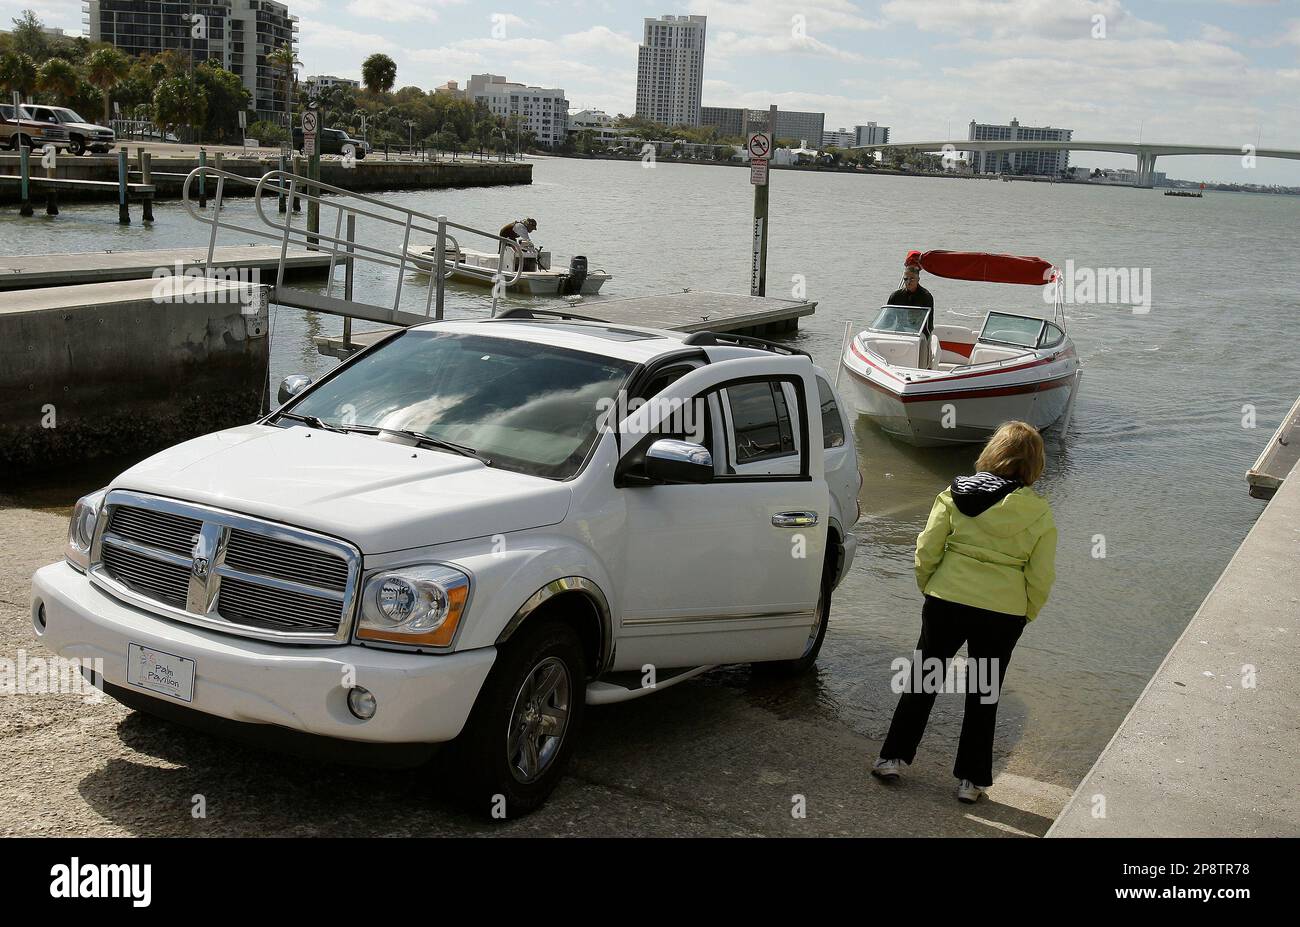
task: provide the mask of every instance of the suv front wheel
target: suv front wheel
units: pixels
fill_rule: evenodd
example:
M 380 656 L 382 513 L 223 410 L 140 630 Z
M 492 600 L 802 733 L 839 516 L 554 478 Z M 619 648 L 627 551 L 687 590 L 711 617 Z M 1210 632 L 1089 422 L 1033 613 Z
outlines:
M 520 817 L 539 807 L 561 779 L 577 740 L 585 707 L 586 669 L 583 645 L 575 631 L 563 622 L 546 620 L 531 628 L 525 626 L 502 648 L 453 753 L 461 795 L 474 811 L 496 819 Z
M 75 156 L 79 156 L 85 153 L 86 148 L 84 139 L 79 136 L 72 136 L 68 146 L 69 153 Z

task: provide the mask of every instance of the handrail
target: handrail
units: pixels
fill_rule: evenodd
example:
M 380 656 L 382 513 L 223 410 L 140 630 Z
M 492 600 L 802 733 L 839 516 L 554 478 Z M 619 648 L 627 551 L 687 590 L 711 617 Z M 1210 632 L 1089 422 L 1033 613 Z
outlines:
M 287 171 L 273 169 L 257 179 L 204 165 L 187 173 L 183 188 L 183 203 L 192 218 L 211 226 L 207 265 L 212 264 L 218 232 L 223 229 L 279 242 L 281 248 L 275 287 L 283 291 L 290 243 L 330 254 L 329 274 L 324 301 L 315 297 L 310 307 L 351 316 L 350 307 L 357 308 L 356 317 L 373 319 L 384 312 L 395 322 L 408 313 L 401 309 L 401 297 L 407 270 L 428 270 L 431 278 L 423 317 L 442 319 L 448 245 L 457 259 L 463 254 L 459 238 L 449 233 L 450 229 L 495 241 L 499 257 L 493 290 L 492 312 L 495 316 L 500 293 L 519 279 L 523 271 L 523 251 L 517 242 L 499 235 L 448 220 L 445 216 L 427 214 Z M 399 271 L 392 306 L 385 307 L 350 299 L 333 297 L 334 273 L 342 249 L 344 262 L 364 261 Z M 401 251 L 341 236 L 345 216 L 364 218 L 403 229 Z M 253 198 L 258 219 L 265 228 L 223 219 L 221 209 L 226 180 L 254 185 Z M 263 199 L 270 194 L 291 204 L 301 201 L 317 205 L 317 230 L 293 224 L 293 210 L 282 203 L 283 216 L 271 216 L 265 211 Z M 197 211 L 191 197 L 191 182 L 202 177 L 216 178 L 216 194 L 209 208 Z M 411 232 L 435 236 L 434 252 L 425 259 L 411 253 Z M 332 235 L 318 215 L 321 206 L 337 210 Z M 505 243 L 510 245 L 516 256 L 514 268 L 507 272 Z M 305 301 L 308 295 L 292 291 Z

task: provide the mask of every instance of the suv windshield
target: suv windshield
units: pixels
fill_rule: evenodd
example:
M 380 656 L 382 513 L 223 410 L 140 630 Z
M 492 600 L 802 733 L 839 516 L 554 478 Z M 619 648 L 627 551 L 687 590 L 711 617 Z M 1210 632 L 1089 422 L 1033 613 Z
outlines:
M 61 123 L 75 123 L 90 124 L 91 121 L 84 118 L 76 112 L 66 108 L 52 108 L 52 111 Z
M 412 431 L 469 448 L 490 459 L 492 466 L 553 479 L 566 479 L 580 470 L 596 438 L 599 413 L 614 399 L 636 365 L 593 354 L 494 337 L 412 329 L 362 357 L 286 409 L 295 416 L 320 419 L 325 425 Z

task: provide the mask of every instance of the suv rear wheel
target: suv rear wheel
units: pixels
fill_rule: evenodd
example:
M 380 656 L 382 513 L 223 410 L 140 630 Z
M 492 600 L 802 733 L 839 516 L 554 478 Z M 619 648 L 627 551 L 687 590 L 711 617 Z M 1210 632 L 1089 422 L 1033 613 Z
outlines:
M 832 565 L 828 562 L 825 567 L 821 583 L 821 591 L 815 613 L 815 619 L 806 642 L 803 654 L 798 658 L 791 660 L 761 662 L 753 664 L 753 669 L 757 672 L 768 675 L 792 676 L 801 674 L 809 670 L 815 665 L 824 641 L 829 621 L 832 587 L 834 580 Z
M 476 812 L 495 819 L 520 817 L 541 806 L 562 777 L 578 737 L 585 706 L 586 669 L 583 645 L 574 629 L 561 621 L 547 620 L 532 628 L 526 626 L 501 649 L 464 730 L 452 752 L 462 798 Z

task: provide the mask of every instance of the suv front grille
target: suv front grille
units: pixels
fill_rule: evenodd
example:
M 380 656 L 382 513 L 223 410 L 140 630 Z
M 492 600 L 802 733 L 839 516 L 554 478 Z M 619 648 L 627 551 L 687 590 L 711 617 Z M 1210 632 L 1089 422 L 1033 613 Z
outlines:
M 92 557 L 91 576 L 112 594 L 178 620 L 244 636 L 312 643 L 346 642 L 360 574 L 360 555 L 354 548 L 336 539 L 233 513 L 132 492 L 114 491 L 108 495 L 104 525 Z

